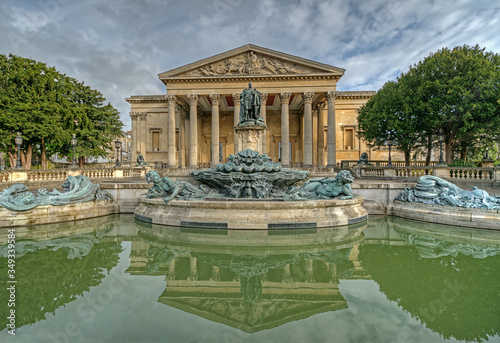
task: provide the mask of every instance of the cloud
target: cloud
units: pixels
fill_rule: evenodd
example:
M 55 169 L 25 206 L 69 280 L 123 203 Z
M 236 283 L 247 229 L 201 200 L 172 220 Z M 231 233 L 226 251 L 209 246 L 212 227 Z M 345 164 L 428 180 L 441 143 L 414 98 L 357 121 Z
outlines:
M 3 33 L 0 38 L 0 54 L 13 53 L 45 62 L 99 90 L 120 112 L 126 127 L 130 127 L 129 106 L 124 99 L 132 95 L 147 94 L 165 94 L 165 89 L 156 74 L 250 43 L 347 69 L 339 83 L 338 90 L 376 90 L 415 63 L 440 48 L 466 44 L 483 46 L 490 50 L 500 52 L 499 28 L 500 4 L 486 0 L 470 1 L 440 1 L 424 0 L 417 2 L 375 0 L 368 2 L 333 0 L 262 0 L 250 1 L 238 0 L 140 1 L 101 1 L 49 0 L 26 2 L 7 0 L 0 3 L 0 29 Z

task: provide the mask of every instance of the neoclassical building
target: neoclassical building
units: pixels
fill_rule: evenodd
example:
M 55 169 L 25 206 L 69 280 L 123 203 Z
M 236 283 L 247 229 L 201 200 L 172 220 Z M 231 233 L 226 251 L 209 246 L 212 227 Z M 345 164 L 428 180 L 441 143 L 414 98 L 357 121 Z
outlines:
M 147 162 L 164 162 L 171 168 L 195 168 L 212 166 L 224 161 L 229 155 L 239 151 L 239 140 L 233 127 L 239 122 L 240 94 L 251 83 L 262 95 L 261 115 L 265 120 L 268 129 L 262 139 L 262 151 L 284 166 L 297 167 L 331 167 L 343 160 L 357 160 L 361 153 L 369 150 L 364 143 L 356 136 L 358 109 L 374 95 L 374 91 L 350 92 L 337 91 L 337 83 L 344 73 L 343 69 L 250 44 L 159 74 L 159 78 L 166 85 L 167 95 L 132 96 L 126 99 L 131 105 L 132 131 L 132 160 L 141 152 Z M 370 152 L 370 159 L 387 159 L 386 150 L 374 150 Z

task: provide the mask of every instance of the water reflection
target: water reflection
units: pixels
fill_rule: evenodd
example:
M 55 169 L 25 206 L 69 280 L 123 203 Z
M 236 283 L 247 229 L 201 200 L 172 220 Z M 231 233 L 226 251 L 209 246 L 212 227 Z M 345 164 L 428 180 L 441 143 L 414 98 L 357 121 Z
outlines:
M 137 222 L 140 226 L 139 233 L 142 242 L 132 243 L 133 258 L 129 272 L 137 275 L 150 274 L 165 274 L 168 285 L 157 301 L 248 332 L 253 332 L 271 328 L 290 321 L 306 318 L 314 314 L 346 308 L 347 304 L 338 289 L 339 277 L 351 277 L 357 269 L 350 257 L 354 245 L 362 241 L 362 231 L 367 224 L 340 228 L 273 232 L 215 231 L 198 231 L 170 228 Z
M 360 246 L 359 260 L 370 277 L 379 284 L 381 290 L 389 300 L 393 301 L 433 331 L 439 333 L 442 337 L 468 341 L 476 341 L 487 340 L 489 336 L 498 335 L 500 328 L 500 293 L 499 289 L 500 279 L 500 232 L 481 230 L 470 230 L 443 225 L 415 222 L 389 217 L 385 222 L 389 229 L 400 235 L 404 245 L 399 244 L 394 240 L 379 244 L 364 244 Z
M 374 280 L 388 300 L 396 302 L 401 309 L 442 337 L 468 341 L 486 340 L 500 332 L 500 274 L 500 232 L 459 228 L 384 217 L 370 218 L 368 224 L 333 229 L 256 231 L 201 230 L 158 226 L 136 221 L 130 216 L 112 216 L 67 224 L 17 229 L 18 327 L 42 321 L 62 307 L 78 298 L 87 296 L 89 289 L 102 283 L 109 271 L 119 263 L 126 263 L 126 275 L 151 280 L 159 275 L 166 282 L 146 307 L 152 309 L 160 303 L 203 318 L 251 333 L 274 328 L 293 321 L 300 325 L 316 314 L 348 312 L 351 305 L 341 286 L 344 280 Z M 0 240 L 0 265 L 6 264 L 6 234 Z M 1 323 L 5 327 L 7 316 L 4 307 L 0 307 Z M 125 247 L 129 260 L 120 262 L 119 255 Z M 0 304 L 7 303 L 6 292 L 0 292 Z M 1 272 L 0 279 L 4 285 L 6 273 Z M 159 321 L 157 325 L 167 326 L 169 321 Z M 386 326 L 398 325 L 386 319 Z M 359 325 L 374 325 L 361 321 Z M 53 320 L 65 320 L 56 316 Z
M 118 262 L 118 255 L 122 250 L 121 246 L 115 242 L 109 242 L 106 237 L 118 222 L 118 216 L 104 218 L 75 223 L 65 223 L 47 226 L 17 228 L 16 255 L 16 314 L 17 328 L 43 320 L 50 314 L 54 314 L 57 309 L 75 300 L 91 287 L 98 285 L 105 276 Z M 5 329 L 7 322 L 7 306 L 9 294 L 5 292 L 0 292 L 0 301 L 1 307 L 0 326 Z M 1 232 L 0 261 L 1 266 L 7 266 L 8 247 L 6 240 L 6 229 Z M 6 287 L 7 273 L 3 267 L 0 274 L 0 282 L 2 288 Z

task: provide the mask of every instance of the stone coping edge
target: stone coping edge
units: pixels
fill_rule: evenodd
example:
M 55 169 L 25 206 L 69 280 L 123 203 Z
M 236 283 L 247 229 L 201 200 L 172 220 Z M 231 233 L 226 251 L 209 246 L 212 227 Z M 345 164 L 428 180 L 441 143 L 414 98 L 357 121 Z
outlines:
M 388 215 L 426 222 L 452 225 L 464 227 L 484 229 L 495 230 L 500 230 L 500 210 L 486 210 L 473 208 L 451 207 L 439 205 L 432 205 L 417 203 L 408 203 L 399 201 L 395 201 L 388 209 Z

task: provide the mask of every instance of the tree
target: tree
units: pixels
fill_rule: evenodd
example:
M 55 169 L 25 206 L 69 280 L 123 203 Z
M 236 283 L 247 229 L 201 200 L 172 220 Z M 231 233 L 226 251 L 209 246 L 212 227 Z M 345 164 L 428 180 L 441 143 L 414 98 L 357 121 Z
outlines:
M 0 149 L 9 155 L 11 166 L 15 165 L 16 149 L 14 142 L 14 138 L 20 131 L 23 137 L 22 156 L 23 166 L 28 170 L 31 166 L 31 156 L 33 152 L 40 153 L 42 162 L 42 168 L 46 168 L 47 164 L 46 156 L 57 153 L 61 156 L 71 157 L 72 152 L 70 146 L 70 140 L 73 134 L 77 136 L 79 143 L 77 149 L 78 155 L 97 157 L 106 155 L 108 149 L 112 149 L 111 144 L 115 137 L 121 134 L 122 124 L 120 120 L 118 111 L 109 104 L 105 104 L 105 98 L 97 91 L 59 72 L 53 67 L 49 67 L 43 63 L 13 55 L 0 55 Z
M 500 56 L 481 48 L 464 45 L 451 50 L 444 48 L 426 58 L 422 61 L 410 67 L 409 71 L 403 74 L 395 81 L 386 83 L 368 103 L 360 109 L 358 120 L 360 129 L 359 133 L 364 139 L 377 145 L 381 145 L 391 133 L 399 149 L 404 152 L 407 165 L 409 164 L 409 154 L 416 149 L 423 148 L 427 150 L 429 163 L 430 153 L 437 142 L 435 138 L 441 130 L 445 134 L 446 154 L 446 162 L 451 163 L 456 150 L 464 161 L 469 154 L 484 150 L 486 145 L 493 147 L 497 143 L 500 136 Z
M 434 118 L 434 126 L 437 130 L 441 130 L 445 133 L 446 155 L 446 162 L 451 164 L 453 157 L 453 152 L 458 150 L 462 159 L 466 159 L 468 150 L 473 150 L 485 144 L 489 137 L 499 136 L 500 129 L 500 56 L 491 52 L 487 52 L 477 45 L 473 47 L 465 45 L 451 49 L 444 48 L 426 58 L 422 61 L 410 68 L 410 72 L 419 80 L 419 92 L 418 101 L 424 103 L 430 117 Z
M 421 109 L 407 105 L 412 92 L 410 79 L 397 82 L 392 81 L 388 82 L 361 108 L 358 118 L 359 128 L 359 135 L 364 139 L 374 145 L 385 145 L 387 139 L 392 138 L 400 151 L 404 152 L 406 165 L 410 165 L 411 153 L 417 148 L 419 140 L 424 123 L 423 118 L 420 114 Z

